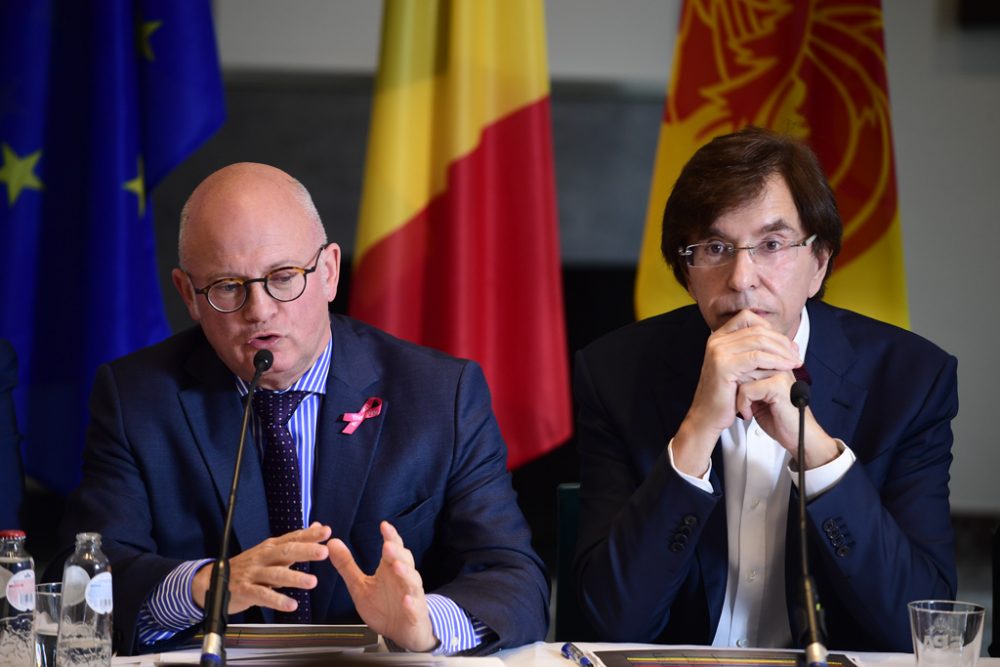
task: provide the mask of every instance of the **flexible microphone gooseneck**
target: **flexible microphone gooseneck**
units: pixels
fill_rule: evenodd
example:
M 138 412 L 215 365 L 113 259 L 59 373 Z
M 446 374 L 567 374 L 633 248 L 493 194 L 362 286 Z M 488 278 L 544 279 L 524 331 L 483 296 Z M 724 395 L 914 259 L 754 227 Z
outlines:
M 808 560 L 806 506 L 805 497 L 804 432 L 805 410 L 809 403 L 810 395 L 809 385 L 800 379 L 793 383 L 790 392 L 791 403 L 799 410 L 798 466 L 799 508 L 799 531 L 803 594 L 802 602 L 805 613 L 808 633 L 804 648 L 806 664 L 810 667 L 827 667 L 827 650 L 820 640 L 818 613 L 819 604 L 815 594 L 814 583 L 809 572 Z
M 254 355 L 253 362 L 255 370 L 246 398 L 235 466 L 225 519 L 218 559 L 212 565 L 211 582 L 205 607 L 204 636 L 200 663 L 201 667 L 221 667 L 226 664 L 224 636 L 227 627 L 229 594 L 228 583 L 229 579 L 228 546 L 231 531 L 238 485 L 254 391 L 261 377 L 273 364 L 273 355 L 268 349 L 261 349 Z

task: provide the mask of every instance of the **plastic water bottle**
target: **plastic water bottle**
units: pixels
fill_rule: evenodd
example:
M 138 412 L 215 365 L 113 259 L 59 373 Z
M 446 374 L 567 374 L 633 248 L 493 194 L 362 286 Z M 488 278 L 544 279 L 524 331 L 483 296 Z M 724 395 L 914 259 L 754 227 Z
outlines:
M 75 553 L 67 560 L 64 567 L 62 585 L 62 602 L 56 652 L 56 667 L 105 667 L 111 664 L 112 612 L 113 608 L 111 571 L 109 561 L 100 548 L 101 536 L 97 533 L 79 533 L 76 537 Z
M 34 630 L 35 586 L 34 561 L 24 548 L 25 532 L 18 530 L 1 530 L 0 535 L 0 667 L 29 667 L 34 665 L 35 641 Z

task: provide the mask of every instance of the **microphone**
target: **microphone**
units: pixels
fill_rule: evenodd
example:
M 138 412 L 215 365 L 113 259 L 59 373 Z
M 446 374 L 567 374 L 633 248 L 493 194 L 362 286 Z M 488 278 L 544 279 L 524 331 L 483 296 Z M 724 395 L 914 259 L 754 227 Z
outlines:
M 810 398 L 810 389 L 808 384 L 802 380 L 798 380 L 793 383 L 790 392 L 790 398 L 793 405 L 801 410 L 808 406 Z M 800 443 L 802 432 L 802 424 L 800 424 Z
M 827 650 L 820 640 L 819 625 L 821 612 L 814 588 L 814 583 L 809 573 L 807 541 L 807 528 L 805 494 L 804 435 L 805 408 L 809 405 L 810 393 L 809 385 L 804 380 L 796 380 L 790 389 L 790 400 L 799 411 L 798 466 L 799 508 L 799 531 L 801 566 L 802 570 L 803 604 L 807 629 L 807 635 L 804 641 L 805 661 L 808 667 L 827 667 Z
M 229 574 L 229 566 L 227 558 L 229 538 L 231 533 L 235 502 L 249 419 L 251 411 L 253 395 L 261 376 L 273 365 L 273 355 L 268 349 L 261 349 L 254 355 L 253 362 L 255 371 L 246 397 L 235 466 L 225 519 L 218 559 L 213 563 L 210 584 L 205 607 L 204 636 L 200 663 L 201 667 L 223 667 L 226 663 L 224 636 L 227 627 L 229 592 L 228 588 Z

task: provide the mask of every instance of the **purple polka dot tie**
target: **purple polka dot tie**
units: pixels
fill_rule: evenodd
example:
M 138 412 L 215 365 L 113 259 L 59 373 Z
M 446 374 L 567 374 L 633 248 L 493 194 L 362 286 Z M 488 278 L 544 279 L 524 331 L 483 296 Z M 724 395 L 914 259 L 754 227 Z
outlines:
M 254 394 L 253 405 L 261 424 L 264 444 L 263 463 L 263 474 L 270 526 L 273 537 L 303 528 L 302 504 L 299 463 L 294 441 L 287 426 L 291 416 L 308 392 L 298 391 L 276 392 L 259 390 Z M 280 592 L 297 600 L 298 606 L 296 611 L 288 613 L 276 612 L 276 621 L 280 623 L 311 623 L 311 613 L 309 591 L 295 588 L 283 588 Z M 294 563 L 292 569 L 308 572 L 309 563 Z

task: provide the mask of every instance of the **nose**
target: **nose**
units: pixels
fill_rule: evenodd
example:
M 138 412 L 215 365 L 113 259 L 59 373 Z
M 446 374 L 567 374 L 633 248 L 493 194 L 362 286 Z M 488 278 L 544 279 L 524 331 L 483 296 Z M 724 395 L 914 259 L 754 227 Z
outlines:
M 277 308 L 277 302 L 265 291 L 263 283 L 251 283 L 246 286 L 247 292 L 246 302 L 243 307 L 241 312 L 246 320 L 252 322 L 262 322 L 266 321 L 273 315 Z
M 729 264 L 730 270 L 728 281 L 730 288 L 735 291 L 741 292 L 753 289 L 757 287 L 759 275 L 757 266 L 754 262 L 750 250 L 740 248 L 736 251 L 733 261 Z

